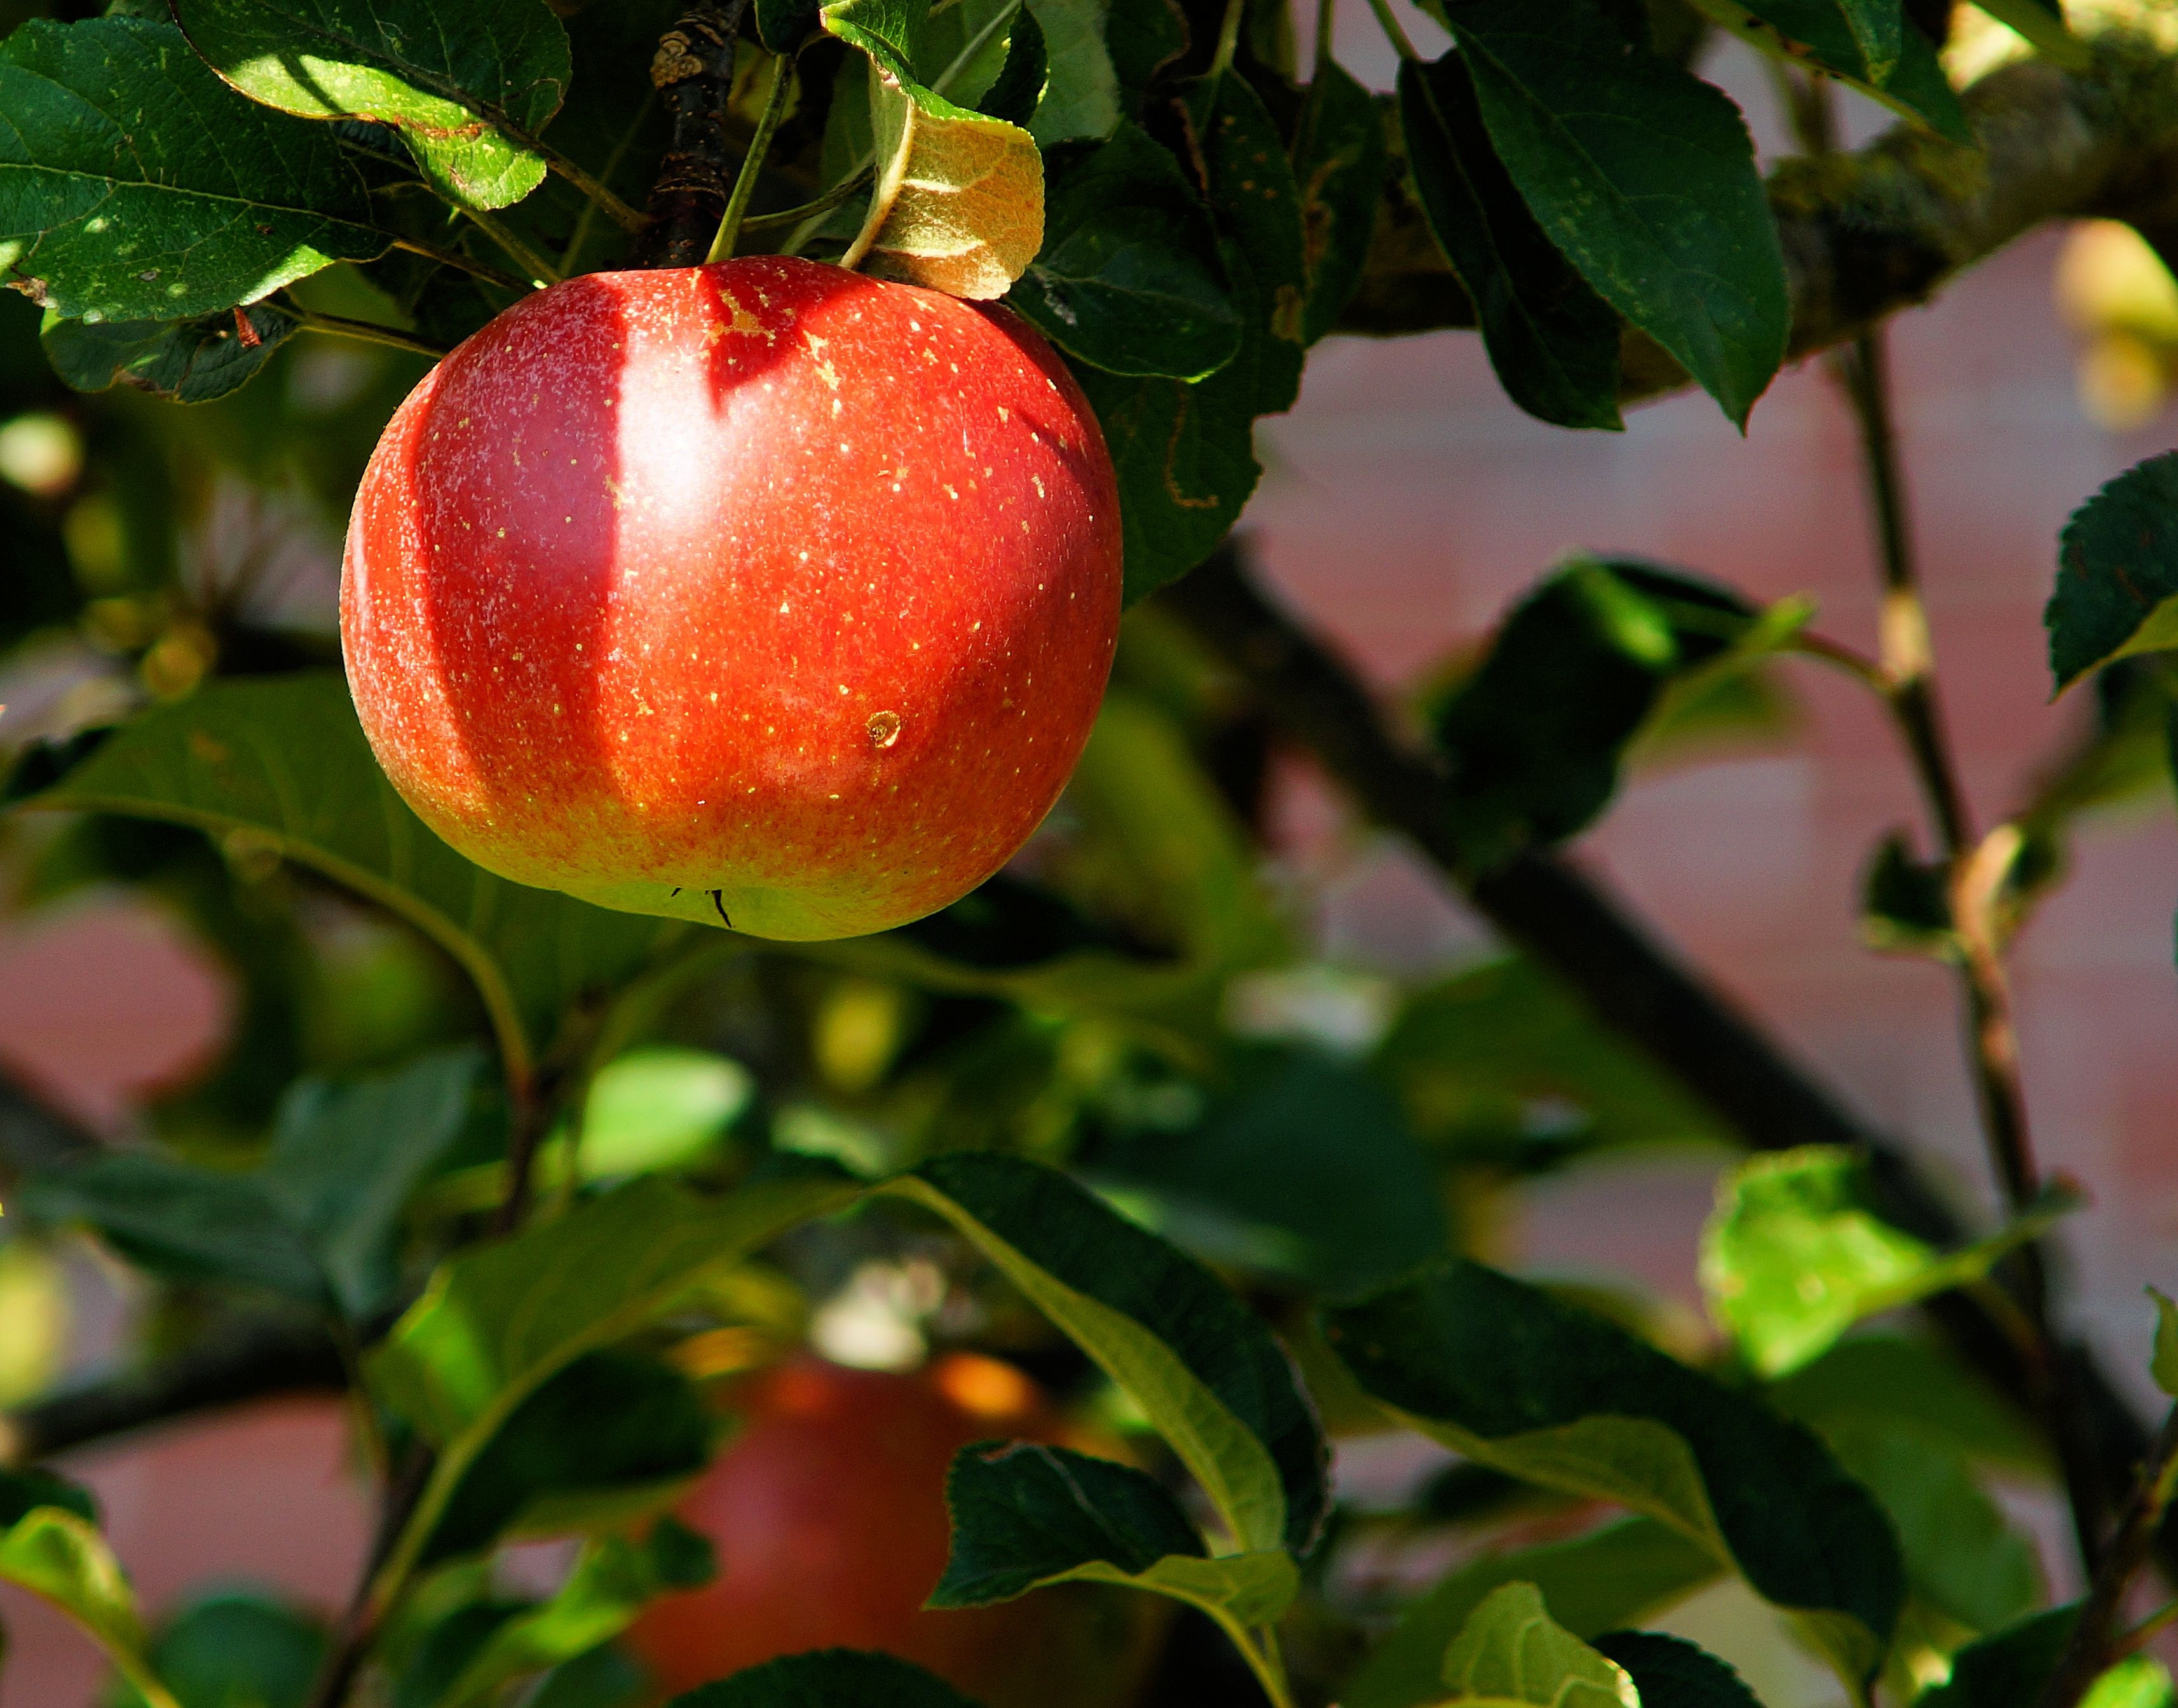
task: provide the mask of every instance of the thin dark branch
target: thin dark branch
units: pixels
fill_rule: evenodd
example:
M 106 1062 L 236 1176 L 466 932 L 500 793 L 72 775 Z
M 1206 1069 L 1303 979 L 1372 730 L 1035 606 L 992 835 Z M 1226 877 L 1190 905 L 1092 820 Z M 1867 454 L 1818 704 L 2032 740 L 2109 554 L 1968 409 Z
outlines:
M 1360 681 L 1333 655 L 1263 597 L 1244 575 L 1237 548 L 1232 544 L 1159 596 L 1162 603 L 1245 680 L 1283 734 L 1314 754 L 1370 819 L 1406 837 L 1458 883 L 1502 934 L 1570 984 L 1600 1021 L 1639 1046 L 1706 1101 L 1755 1149 L 1820 1144 L 1854 1146 L 1867 1154 L 1883 1213 L 1900 1226 L 1940 1247 L 1963 1242 L 1968 1232 L 1899 1144 L 1848 1110 L 1722 994 L 1681 963 L 1588 879 L 1558 856 L 1530 849 L 1486 874 L 1464 874 L 1443 770 L 1395 734 Z M 1962 1355 L 2004 1391 L 2031 1408 L 2034 1392 L 2011 1331 L 1985 1305 L 1963 1292 L 1932 1300 L 1927 1310 Z M 2079 1395 L 2104 1476 L 2119 1478 L 2147 1446 L 2147 1430 L 2083 1349 L 2060 1344 L 2061 1379 Z
M 747 0 L 690 0 L 672 29 L 663 36 L 649 74 L 671 122 L 670 141 L 647 204 L 647 221 L 634 240 L 631 264 L 643 267 L 686 267 L 702 264 L 725 216 L 739 156 L 726 138 L 725 122 L 733 81 L 736 36 Z
M 2178 1407 L 2174 1407 L 2165 1418 L 2140 1470 L 2115 1532 L 2096 1572 L 2056 1669 L 2040 1699 L 2039 1708 L 2074 1708 L 2097 1679 L 2130 1645 L 2118 1628 L 2128 1592 L 2146 1566 L 2178 1480 Z

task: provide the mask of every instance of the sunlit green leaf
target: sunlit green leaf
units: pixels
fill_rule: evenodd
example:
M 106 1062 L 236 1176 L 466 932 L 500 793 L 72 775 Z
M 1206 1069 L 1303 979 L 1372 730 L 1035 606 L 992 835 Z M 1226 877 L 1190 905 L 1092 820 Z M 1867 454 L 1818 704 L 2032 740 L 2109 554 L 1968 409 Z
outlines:
M 1752 1157 L 1720 1182 L 1717 1207 L 1705 1231 L 1700 1274 L 1711 1308 L 1757 1369 L 1770 1376 L 1785 1373 L 1817 1356 L 1857 1321 L 1980 1278 L 2007 1252 L 2038 1236 L 2080 1201 L 2070 1189 L 2052 1188 L 2035 1208 L 1993 1237 L 1945 1254 L 1884 1220 L 1877 1212 L 1863 1159 L 1839 1147 L 1809 1147 Z
M 585 1100 L 580 1128 L 577 1171 L 586 1180 L 681 1166 L 709 1153 L 755 1098 L 753 1077 L 738 1062 L 714 1052 L 671 1045 L 651 1045 L 630 1051 L 609 1064 L 594 1078 Z
M 528 195 L 543 178 L 546 162 L 528 143 L 558 110 L 573 75 L 566 35 L 543 0 L 466 0 L 457 29 L 427 0 L 174 0 L 174 14 L 192 46 L 220 74 L 250 99 L 309 119 L 366 119 L 397 128 L 428 181 L 459 204 L 489 210 Z
M 1523 1581 L 1537 1586 L 1554 1619 L 1574 1636 L 1588 1641 L 1660 1611 L 1715 1580 L 1724 1569 L 1710 1552 L 1669 1526 L 1653 1519 L 1635 1517 L 1573 1539 L 1482 1556 L 1453 1573 L 1402 1612 L 1399 1623 L 1342 1689 L 1344 1708 L 1413 1708 L 1439 1697 L 1445 1648 L 1488 1596 L 1505 1585 Z
M 1626 1672 L 1551 1620 L 1535 1585 L 1511 1582 L 1493 1591 L 1479 1605 L 1446 1651 L 1442 1669 L 1446 1705 L 1472 1705 L 1472 1708 L 1641 1708 L 1641 1702 Z
M 134 17 L 103 17 L 67 25 L 33 18 L 0 43 L 0 267 L 42 304 L 63 317 L 124 321 L 189 319 L 255 300 L 337 259 L 367 259 L 386 249 L 389 238 L 375 227 L 364 184 L 328 131 L 254 104 L 220 82 L 171 25 Z
M 2149 1372 L 2158 1385 L 2165 1394 L 2178 1398 L 2178 1306 L 2159 1291 L 2149 1289 L 2158 1312 Z
M 132 1590 L 119 1564 L 99 1531 L 76 1512 L 44 1504 L 30 1509 L 0 1535 L 0 1578 L 41 1597 L 75 1622 L 102 1647 L 131 1685 L 155 1708 L 181 1708 L 175 1700 L 153 1676 L 143 1656 L 144 1634 Z

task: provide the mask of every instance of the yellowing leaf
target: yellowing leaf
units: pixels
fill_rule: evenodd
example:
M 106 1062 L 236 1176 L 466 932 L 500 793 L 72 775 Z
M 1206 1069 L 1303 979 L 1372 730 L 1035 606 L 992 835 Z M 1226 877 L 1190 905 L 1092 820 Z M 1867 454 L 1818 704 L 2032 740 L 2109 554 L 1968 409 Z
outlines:
M 1026 270 L 1042 245 L 1043 188 L 1041 156 L 1026 129 L 960 107 L 916 83 L 902 80 L 872 60 L 871 102 L 878 174 L 863 227 L 843 258 L 845 265 L 974 300 L 1000 297 Z

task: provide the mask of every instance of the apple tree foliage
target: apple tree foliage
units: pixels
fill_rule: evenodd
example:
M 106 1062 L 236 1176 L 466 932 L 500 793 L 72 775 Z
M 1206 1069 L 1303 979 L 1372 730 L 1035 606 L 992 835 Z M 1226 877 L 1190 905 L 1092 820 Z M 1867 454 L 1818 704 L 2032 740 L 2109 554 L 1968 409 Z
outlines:
M 2073 35 L 2051 0 L 1958 8 L 1880 0 L 1449 0 L 1377 8 L 1398 72 L 1372 90 L 1278 0 L 118 0 L 110 7 L 0 0 L 0 391 L 8 882 L 18 912 L 123 888 L 224 967 L 235 1005 L 224 1053 L 125 1132 L 83 1131 L 18 1087 L 0 1098 L 0 1336 L 17 1334 L 60 1241 L 89 1237 L 140 1278 L 142 1346 L 70 1386 L 0 1347 L 13 1467 L 0 1472 L 0 1578 L 58 1606 L 107 1654 L 125 1703 L 611 1708 L 646 1689 L 614 1641 L 648 1599 L 709 1577 L 709 1547 L 664 1514 L 719 1445 L 705 1383 L 811 1338 L 836 1351 L 861 1276 L 936 1274 L 944 1303 L 889 1323 L 895 1342 L 993 1347 L 1126 1436 L 1126 1460 L 1022 1443 L 964 1450 L 949 1479 L 953 1551 L 930 1605 L 974 1607 L 1088 1580 L 1179 1605 L 1155 1700 L 1744 1707 L 1750 1684 L 1666 1624 L 1720 1584 L 1862 1704 L 2170 1703 L 2171 1683 L 2119 1621 L 2169 1500 L 2178 1435 L 2148 1438 L 2049 1317 L 2037 1250 L 2077 1197 L 2044 1183 L 1978 1229 L 1945 1209 L 1893 1151 L 1794 1139 L 1804 1120 L 1726 1082 L 1767 1046 L 1615 914 L 1596 915 L 1609 955 L 1515 947 L 1409 988 L 1338 969 L 1264 859 L 1270 732 L 1296 739 L 1501 921 L 1638 763 L 1689 734 L 1776 721 L 1782 657 L 1829 657 L 1804 601 L 1760 607 L 1710 580 L 1633 556 L 1576 555 L 1543 575 L 1482 647 L 1414 697 L 1409 745 L 1302 636 L 1207 636 L 1189 588 L 1235 572 L 1228 540 L 1261 474 L 1254 423 L 1294 407 L 1311 348 L 1328 336 L 1471 328 L 1513 405 L 1566 430 L 1609 430 L 1660 384 L 1697 385 L 1742 429 L 1786 357 L 1836 341 L 1973 256 L 1886 255 L 1866 233 L 1921 180 L 1955 188 L 2038 157 L 1945 42 L 2002 25 L 2021 78 L 2149 78 L 2140 41 Z M 933 919 L 875 939 L 787 947 L 608 911 L 493 877 L 437 841 L 377 772 L 341 683 L 324 600 L 346 504 L 379 427 L 429 363 L 533 288 L 642 257 L 668 169 L 747 190 L 739 252 L 791 252 L 1007 305 L 1063 352 L 1101 419 L 1121 486 L 1130 620 L 1108 702 L 1066 801 L 1023 863 Z M 2097 729 L 2028 806 L 1984 841 L 1932 860 L 1896 836 L 1869 867 L 1870 940 L 1957 965 L 1985 1002 L 1996 950 L 2060 870 L 2072 820 L 2164 774 L 2165 653 L 2178 640 L 2178 463 L 2162 456 L 2110 483 L 2066 529 L 2048 625 L 2057 685 L 2095 678 Z M 348 1616 L 216 1586 L 148 1623 L 86 1491 L 41 1461 L 101 1436 L 258 1394 L 347 1386 L 383 1531 Z M 1501 1207 L 1529 1181 L 1675 1144 L 1727 1159 L 1699 1261 L 1715 1333 L 1696 1336 L 1628 1289 L 1557 1285 L 1481 1262 Z M 1814 150 L 1833 87 L 1888 108 L 1871 192 L 1833 155 L 1765 180 L 1739 106 L 1706 74 L 1729 36 L 1776 77 Z M 698 1689 L 684 1708 L 959 1707 L 953 1688 L 889 1656 L 793 1656 Z M 2051 1575 L 1990 1489 L 1995 1476 L 2066 1487 L 2095 1569 L 2085 1601 L 2051 1607 Z M 1384 1496 L 1332 1476 L 1332 1443 L 1404 1429 L 1443 1449 L 1435 1474 Z M 565 1540 L 558 1586 L 511 1596 L 491 1562 L 512 1542 Z M 1845 658 L 1913 728 L 1919 674 Z M 1724 1044 L 1712 1065 L 1668 1048 L 1674 1001 Z M 2164 1305 L 2155 1379 L 2178 1389 L 2178 1323 Z

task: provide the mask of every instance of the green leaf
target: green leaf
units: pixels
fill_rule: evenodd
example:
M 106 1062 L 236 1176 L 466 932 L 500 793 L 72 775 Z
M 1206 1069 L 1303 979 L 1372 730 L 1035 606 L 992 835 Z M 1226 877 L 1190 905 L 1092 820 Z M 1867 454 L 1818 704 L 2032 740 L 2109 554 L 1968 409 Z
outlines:
M 704 1469 L 714 1444 L 714 1420 L 691 1380 L 668 1363 L 631 1351 L 610 1347 L 580 1356 L 524 1399 L 482 1449 L 451 1493 L 421 1558 L 424 1566 L 488 1548 L 500 1540 L 594 1531 L 632 1521 L 671 1502 Z
M 1234 366 L 1235 378 L 1252 369 L 1248 408 L 1252 415 L 1283 412 L 1297 398 L 1305 355 L 1305 315 L 1309 284 L 1300 192 L 1278 128 L 1254 89 L 1243 77 L 1229 73 L 1200 79 L 1181 98 L 1194 150 L 1203 174 L 1206 199 L 1220 231 L 1226 272 L 1247 330 L 1246 346 L 1253 362 Z
M 1087 1164 L 1099 1178 L 1150 1190 L 1183 1209 L 1272 1233 L 1283 1258 L 1274 1265 L 1336 1296 L 1348 1296 L 1382 1284 L 1447 1248 L 1447 1214 L 1436 1170 L 1384 1087 L 1359 1069 L 1320 1057 L 1300 1056 L 1247 1074 L 1250 1088 L 1185 1131 L 1156 1130 L 1101 1147 Z
M 250 379 L 299 327 L 294 317 L 267 306 L 254 306 L 189 320 L 87 321 L 65 319 L 48 311 L 41 331 L 41 343 L 57 374 L 74 390 L 96 393 L 119 384 L 183 403 L 205 402 L 227 396 Z M 253 342 L 245 340 L 238 324 L 238 313 L 247 324 Z
M 1130 115 L 1139 114 L 1150 81 L 1185 52 L 1190 38 L 1185 15 L 1178 0 L 1110 0 L 1107 42 L 1117 76 L 1122 112 Z
M 51 1471 L 35 1466 L 0 1467 L 0 1530 L 12 1525 L 37 1507 L 52 1507 L 72 1513 L 94 1526 L 98 1518 L 90 1491 Z
M 1485 121 L 1500 157 L 1545 230 L 1602 297 L 1675 357 L 1740 427 L 1781 361 L 1790 326 L 1787 282 L 1775 227 L 1742 117 L 1723 93 L 1629 40 L 1597 0 L 1567 0 L 1541 14 L 1522 0 L 1442 0 L 1442 11 L 1467 57 Z
M 33 1219 L 53 1224 L 76 1223 L 91 1226 L 127 1258 L 156 1273 L 179 1279 L 260 1289 L 315 1307 L 330 1304 L 327 1280 L 313 1251 L 258 1181 L 246 1175 L 212 1172 L 146 1152 L 111 1151 L 25 1179 L 14 1195 L 13 1203 Z
M 674 1698 L 665 1708 L 980 1708 L 978 1705 L 924 1669 L 889 1655 L 835 1649 L 785 1657 Z
M 2159 1291 L 2150 1288 L 2149 1292 L 2156 1305 L 2157 1318 L 2149 1372 L 2157 1386 L 2165 1394 L 2178 1399 L 2178 1306 Z
M 1762 1708 L 1753 1693 L 1729 1665 L 1690 1642 L 1662 1634 L 1625 1630 L 1599 1637 L 1593 1646 L 1626 1671 L 1638 1691 L 1641 1708 Z
M 1479 870 L 1494 866 L 1533 843 L 1562 841 L 1590 824 L 1615 792 L 1623 756 L 1672 685 L 1776 647 L 1807 619 L 1805 604 L 1789 601 L 1761 614 L 1726 588 L 1638 560 L 1575 559 L 1523 600 L 1502 625 L 1484 660 L 1436 715 L 1435 734 L 1449 767 L 1455 822 L 1467 859 Z
M 2043 619 L 2049 636 L 2049 663 L 2060 692 L 2096 667 L 2129 655 L 2178 648 L 2178 451 L 2147 459 L 2107 483 L 2071 516 L 2060 535 L 2058 576 Z
M 842 257 L 843 265 L 966 297 L 988 300 L 1002 296 L 1034 259 L 1042 244 L 1044 217 L 1042 163 L 1034 139 L 1026 130 L 962 106 L 917 80 L 925 9 L 919 0 L 833 0 L 819 14 L 824 29 L 869 56 L 869 101 L 877 174 L 864 223 Z
M 581 993 L 627 978 L 677 933 L 658 919 L 600 909 L 555 892 L 523 887 L 487 873 L 446 845 L 402 802 L 370 755 L 344 683 L 336 672 L 216 680 L 184 701 L 155 709 L 121 729 L 24 805 L 57 810 L 113 813 L 193 825 L 224 838 L 231 850 L 255 849 L 297 860 L 403 916 L 444 947 L 474 980 L 515 1075 L 524 1075 L 569 1004 Z
M 755 1098 L 755 1080 L 739 1062 L 710 1051 L 672 1045 L 650 1045 L 622 1054 L 594 1075 L 584 1100 L 577 1170 L 580 1178 L 593 1180 L 687 1165 L 709 1154 Z
M 1012 124 L 1026 126 L 1039 101 L 1049 74 L 1048 49 L 1034 14 L 1023 7 L 1015 9 L 1004 58 L 996 78 L 974 104 L 979 112 Z
M 1831 1426 L 1825 1437 L 1849 1474 L 1872 1492 L 1891 1518 L 1899 1540 L 1908 1588 L 1938 1612 L 1972 1631 L 1988 1632 L 2002 1627 L 2041 1603 L 2044 1585 L 2032 1541 L 2011 1527 L 1999 1508 L 1979 1487 L 1963 1454 L 1952 1445 L 1897 1425 L 1864 1422 Z
M 782 54 L 796 51 L 818 24 L 820 7 L 818 0 L 752 0 L 755 19 L 761 42 L 771 52 Z
M 640 1668 L 616 1646 L 609 1644 L 556 1667 L 528 1700 L 524 1708 L 632 1708 L 650 1700 L 647 1678 Z
M 1430 229 L 1473 303 L 1491 365 L 1508 395 L 1530 414 L 1564 427 L 1619 429 L 1620 323 L 1617 314 L 1599 297 L 1542 230 L 1493 150 L 1464 55 L 1455 50 L 1434 63 L 1402 61 L 1398 77 L 1399 112 L 1414 183 Z
M 1311 346 L 1331 330 L 1360 281 L 1384 188 L 1389 152 L 1382 111 L 1375 95 L 1331 58 L 1320 58 L 1301 108 L 1291 154 L 1299 194 L 1307 286 L 1302 325 L 1303 341 Z
M 960 1450 L 949 1470 L 946 1491 L 953 1534 L 947 1565 L 928 1604 L 938 1608 L 979 1606 L 1012 1599 L 1042 1584 L 1069 1577 L 1082 1566 L 1101 1563 L 1123 1580 L 1136 1577 L 1169 1555 L 1207 1559 L 1207 1549 L 1174 1497 L 1158 1482 L 1136 1468 L 1064 1449 L 1015 1442 L 979 1443 Z
M 487 210 L 509 205 L 535 188 L 544 175 L 545 161 L 529 144 L 558 110 L 572 76 L 566 32 L 542 0 L 467 0 L 454 29 L 430 0 L 172 0 L 174 14 L 190 44 L 223 78 L 252 100 L 309 119 L 363 119 L 391 126 L 402 135 L 427 182 L 461 205 Z
M 1553 1623 L 1535 1585 L 1511 1582 L 1495 1591 L 1479 1606 L 1445 1654 L 1442 1676 L 1451 1694 L 1444 1702 L 1481 1708 L 1642 1708 L 1641 1700 L 1625 1670 Z
M 526 1399 L 581 1356 L 625 1337 L 714 1274 L 739 1261 L 790 1227 L 853 1201 L 855 1185 L 828 1173 L 752 1182 L 724 1200 L 702 1202 L 658 1176 L 646 1176 L 498 1244 L 471 1250 L 449 1262 L 365 1363 L 365 1376 L 381 1400 L 440 1449 L 432 1478 L 402 1543 L 413 1563 L 469 1467 Z
M 375 226 L 365 188 L 328 130 L 276 114 L 233 93 L 193 53 L 172 25 L 136 18 L 104 17 L 65 25 L 33 18 L 0 43 L 0 266 L 41 303 L 64 317 L 101 320 L 184 319 L 254 301 L 338 259 L 369 259 L 388 245 Z
M 1965 1645 L 1954 1656 L 1950 1678 L 1918 1696 L 1913 1708 L 2035 1708 L 2058 1662 L 2078 1615 L 2077 1602 L 2033 1613 L 2001 1631 Z
M 395 1248 L 402 1214 L 413 1191 L 461 1134 L 483 1060 L 473 1047 L 429 1054 L 395 1073 L 346 1083 L 315 1078 L 298 1082 L 282 1101 L 270 1152 L 256 1178 L 275 1205 L 314 1252 L 338 1302 L 352 1318 L 365 1318 L 389 1301 L 396 1285 Z
M 1757 1369 L 1768 1375 L 1781 1375 L 1817 1357 L 1857 1321 L 1979 1279 L 2006 1252 L 2038 1236 L 2079 1203 L 2077 1194 L 2059 1187 L 2000 1233 L 1961 1251 L 1943 1254 L 1880 1218 L 1863 1158 L 1840 1147 L 1807 1147 L 1751 1157 L 1719 1183 L 1717 1206 L 1704 1232 L 1700 1277 L 1713 1313 Z
M 1657 1520 L 1634 1517 L 1572 1539 L 1483 1556 L 1450 1574 L 1404 1611 L 1398 1624 L 1341 1691 L 1345 1708 L 1415 1708 L 1440 1696 L 1442 1659 L 1447 1646 L 1487 1596 L 1508 1583 L 1535 1584 L 1558 1623 L 1584 1641 L 1661 1611 L 1716 1580 L 1722 1569 L 1711 1553 Z
M 1480 963 L 1411 996 L 1377 1050 L 1375 1067 L 1398 1089 L 1409 1121 L 1424 1142 L 1460 1159 L 1532 1170 L 1591 1149 L 1683 1143 L 1737 1143 L 1729 1129 L 1661 1067 L 1598 1020 L 1579 996 L 1530 960 L 1509 957 Z
M 1792 64 L 1817 67 L 1952 141 L 1971 145 L 1973 138 L 1957 95 L 1948 83 L 1934 44 L 1906 19 L 1897 0 L 1691 0 L 1705 16 L 1775 59 Z
M 1108 0 L 1027 0 L 1027 8 L 1042 32 L 1048 54 L 1048 82 L 1027 128 L 1040 148 L 1048 149 L 1064 141 L 1112 136 L 1123 116 L 1119 80 L 1107 41 Z
M 928 1604 L 933 1607 L 971 1607 L 1007 1600 L 1041 1585 L 1064 1581 L 1097 1581 L 1152 1591 L 1194 1605 L 1235 1634 L 1274 1622 L 1298 1590 L 1299 1571 L 1282 1548 L 1209 1558 L 1196 1531 L 1163 1487 L 1138 1469 L 1064 1449 L 1018 1442 L 974 1445 L 957 1454 L 949 1473 L 947 1497 L 953 1522 L 952 1547 L 945 1571 Z
M 1980 9 L 2017 32 L 2053 63 L 2075 71 L 2087 69 L 2093 62 L 2086 45 L 2068 30 L 2058 0 L 1974 0 Z
M 1739 1573 L 1852 1677 L 1861 1678 L 1879 1662 L 1903 1599 L 1902 1571 L 1886 1518 L 1811 1432 L 1649 1346 L 1615 1324 L 1477 1263 L 1453 1258 L 1361 1303 L 1325 1313 L 1326 1337 L 1366 1392 L 1426 1433 L 1487 1465 L 1538 1485 L 1612 1501 L 1671 1525 Z
M 150 1645 L 150 1670 L 168 1683 L 183 1708 L 304 1708 L 328 1645 L 324 1624 L 291 1605 L 244 1591 L 224 1591 L 194 1601 L 163 1624 Z M 141 1694 L 123 1693 L 125 1708 L 141 1708 Z
M 75 1512 L 49 1505 L 32 1509 L 0 1535 L 0 1578 L 41 1597 L 72 1619 L 103 1647 L 129 1683 L 155 1708 L 180 1708 L 173 1697 L 156 1680 L 143 1657 L 144 1635 L 132 1591 L 118 1561 L 96 1529 Z
M 1240 321 L 1223 281 L 1216 228 L 1173 156 L 1130 122 L 1103 144 L 1056 150 L 1045 160 L 1047 213 L 1042 250 L 1007 295 L 1007 302 L 1066 352 L 1109 373 L 1198 379 L 1227 363 L 1240 347 Z
M 1862 936 L 1873 949 L 1889 953 L 1916 953 L 1947 960 L 1955 960 L 1961 952 L 1951 915 L 1947 870 L 1940 864 L 1916 859 L 1905 833 L 1893 831 L 1880 842 L 1861 880 Z
M 435 1708 L 478 1708 L 495 1700 L 501 1687 L 520 1678 L 546 1670 L 594 1649 L 623 1631 L 648 1600 L 668 1591 L 696 1587 L 711 1579 L 714 1565 L 709 1546 L 702 1537 L 667 1519 L 640 1542 L 614 1535 L 594 1542 L 583 1551 L 561 1588 L 548 1601 L 498 1625 L 439 1700 Z
M 1868 1334 L 1839 1343 L 1816 1361 L 1765 1390 L 1773 1405 L 1827 1433 L 1834 1428 L 1897 1425 L 2008 1470 L 2041 1475 L 2049 1469 L 2047 1448 L 2038 1425 L 2023 1410 L 1934 1341 Z
M 2135 1654 L 2119 1662 L 2097 1679 L 2081 1700 L 2080 1708 L 2170 1708 L 2178 1697 L 2170 1673 L 2160 1660 L 2148 1654 Z
M 1309 1551 L 1323 1522 L 1327 1500 L 1324 1439 L 1289 1358 L 1257 1317 L 1196 1261 L 1131 1224 L 1062 1175 L 1003 1154 L 960 1152 L 937 1157 L 885 1187 L 944 1215 L 1132 1397 L 1203 1487 L 1233 1537 L 1244 1549 Z
M 1114 462 L 1122 502 L 1125 601 L 1130 605 L 1201 563 L 1234 526 L 1261 472 L 1253 452 L 1254 379 L 1246 353 L 1252 341 L 1244 332 L 1243 353 L 1207 379 L 1193 384 L 1167 378 L 1126 379 L 1076 366 L 1075 376 L 1096 412 Z

